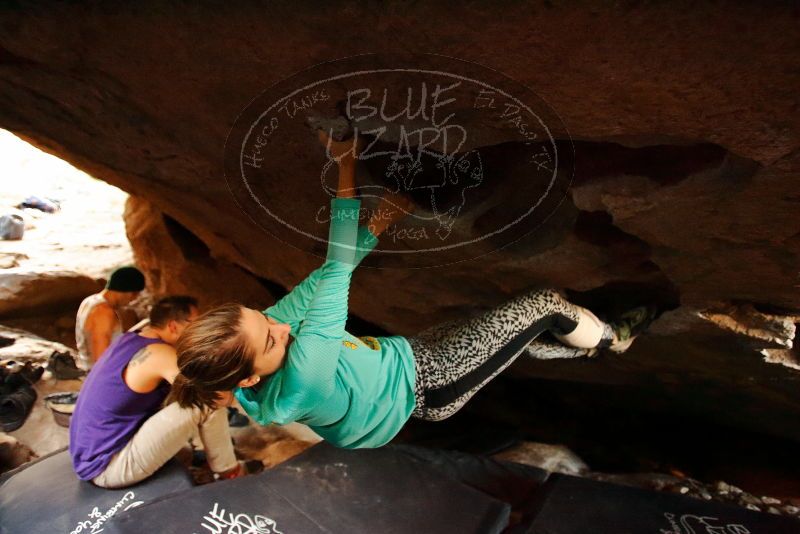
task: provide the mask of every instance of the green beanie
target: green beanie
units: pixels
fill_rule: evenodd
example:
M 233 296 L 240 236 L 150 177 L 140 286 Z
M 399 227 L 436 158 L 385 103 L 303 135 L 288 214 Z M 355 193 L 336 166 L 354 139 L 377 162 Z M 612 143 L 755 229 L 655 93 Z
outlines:
M 129 266 L 119 268 L 112 273 L 106 285 L 106 289 L 122 292 L 138 292 L 143 290 L 145 286 L 145 279 L 143 274 L 135 267 Z

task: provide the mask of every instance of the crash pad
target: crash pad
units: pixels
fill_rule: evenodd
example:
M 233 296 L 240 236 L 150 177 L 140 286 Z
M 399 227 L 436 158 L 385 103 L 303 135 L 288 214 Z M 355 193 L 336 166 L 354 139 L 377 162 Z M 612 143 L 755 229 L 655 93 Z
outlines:
M 105 528 L 105 534 L 153 532 L 257 532 L 261 534 L 300 532 L 307 534 L 322 532 L 438 533 L 442 532 L 479 533 L 501 532 L 508 523 L 510 506 L 433 471 L 425 463 L 390 448 L 351 450 L 337 449 L 323 441 L 277 467 L 259 474 L 211 484 L 134 509 L 114 517 Z
M 71 534 L 100 532 L 113 515 L 165 496 L 190 489 L 193 485 L 187 471 L 175 460 L 168 463 L 152 477 L 141 483 L 126 489 L 114 490 L 103 489 L 78 479 L 73 470 L 69 453 L 65 448 L 0 476 L 0 534 L 38 533 L 58 533 Z
M 427 468 L 431 471 L 471 487 L 487 495 L 511 505 L 513 511 L 521 510 L 529 504 L 550 474 L 548 471 L 532 466 L 497 460 L 484 456 L 455 451 L 400 444 L 387 445 L 387 447 L 425 463 Z
M 585 534 L 589 532 L 639 534 L 691 534 L 708 533 L 731 534 L 796 534 L 800 532 L 800 521 L 792 518 L 757 512 L 719 502 L 702 500 L 677 494 L 658 492 L 558 474 L 553 474 L 541 488 L 531 520 L 510 532 L 533 534 Z

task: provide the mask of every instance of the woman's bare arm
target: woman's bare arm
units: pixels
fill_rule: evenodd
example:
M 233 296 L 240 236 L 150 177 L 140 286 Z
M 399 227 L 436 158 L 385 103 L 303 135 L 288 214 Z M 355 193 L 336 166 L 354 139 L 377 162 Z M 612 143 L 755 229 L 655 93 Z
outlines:
M 339 169 L 339 180 L 337 190 L 337 198 L 353 198 L 355 195 L 355 176 L 356 162 L 363 147 L 363 142 L 361 138 L 357 136 L 345 141 L 336 141 L 330 138 L 325 131 L 319 129 L 318 134 L 321 143 L 326 147 L 328 155 L 337 162 Z

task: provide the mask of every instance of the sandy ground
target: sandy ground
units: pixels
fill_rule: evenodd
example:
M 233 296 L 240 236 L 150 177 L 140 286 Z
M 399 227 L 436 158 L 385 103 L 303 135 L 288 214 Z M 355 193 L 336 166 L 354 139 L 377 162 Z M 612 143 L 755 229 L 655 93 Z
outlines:
M 105 278 L 109 270 L 117 266 L 132 263 L 132 252 L 126 237 L 122 216 L 127 193 L 94 178 L 55 157 L 44 153 L 5 131 L 0 130 L 0 182 L 0 215 L 15 212 L 22 214 L 26 222 L 25 236 L 20 241 L 0 241 L 0 265 L 17 265 L 3 270 L 0 273 L 73 271 L 95 278 Z M 55 199 L 61 203 L 61 211 L 51 215 L 34 209 L 15 210 L 14 207 L 31 195 Z
M 70 391 L 79 391 L 81 380 L 57 380 L 47 372 L 34 386 L 37 393 L 37 399 L 25 423 L 18 430 L 8 433 L 19 441 L 32 449 L 34 453 L 41 456 L 64 447 L 68 445 L 68 429 L 57 425 L 50 410 L 45 406 L 44 397 L 50 393 Z M 70 351 L 69 347 L 37 337 L 25 331 L 0 327 L 0 336 L 15 339 L 14 344 L 0 349 L 0 360 L 12 359 L 22 362 L 29 361 L 43 365 L 54 350 L 62 351 Z

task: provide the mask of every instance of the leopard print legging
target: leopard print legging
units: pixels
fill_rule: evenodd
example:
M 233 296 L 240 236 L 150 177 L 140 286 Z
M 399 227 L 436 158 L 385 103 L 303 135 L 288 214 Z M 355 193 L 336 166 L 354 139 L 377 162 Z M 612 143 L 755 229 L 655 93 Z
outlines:
M 416 364 L 415 396 L 417 401 L 412 416 L 432 421 L 442 420 L 454 414 L 481 388 L 506 368 L 524 351 L 534 358 L 568 358 L 586 356 L 592 350 L 568 347 L 549 336 L 549 340 L 537 339 L 539 335 L 547 331 L 558 334 L 568 333 L 577 327 L 579 316 L 578 308 L 566 300 L 556 289 L 539 289 L 515 298 L 477 317 L 464 321 L 458 320 L 435 326 L 409 338 Z M 608 344 L 612 335 L 610 326 L 605 324 L 601 343 Z

